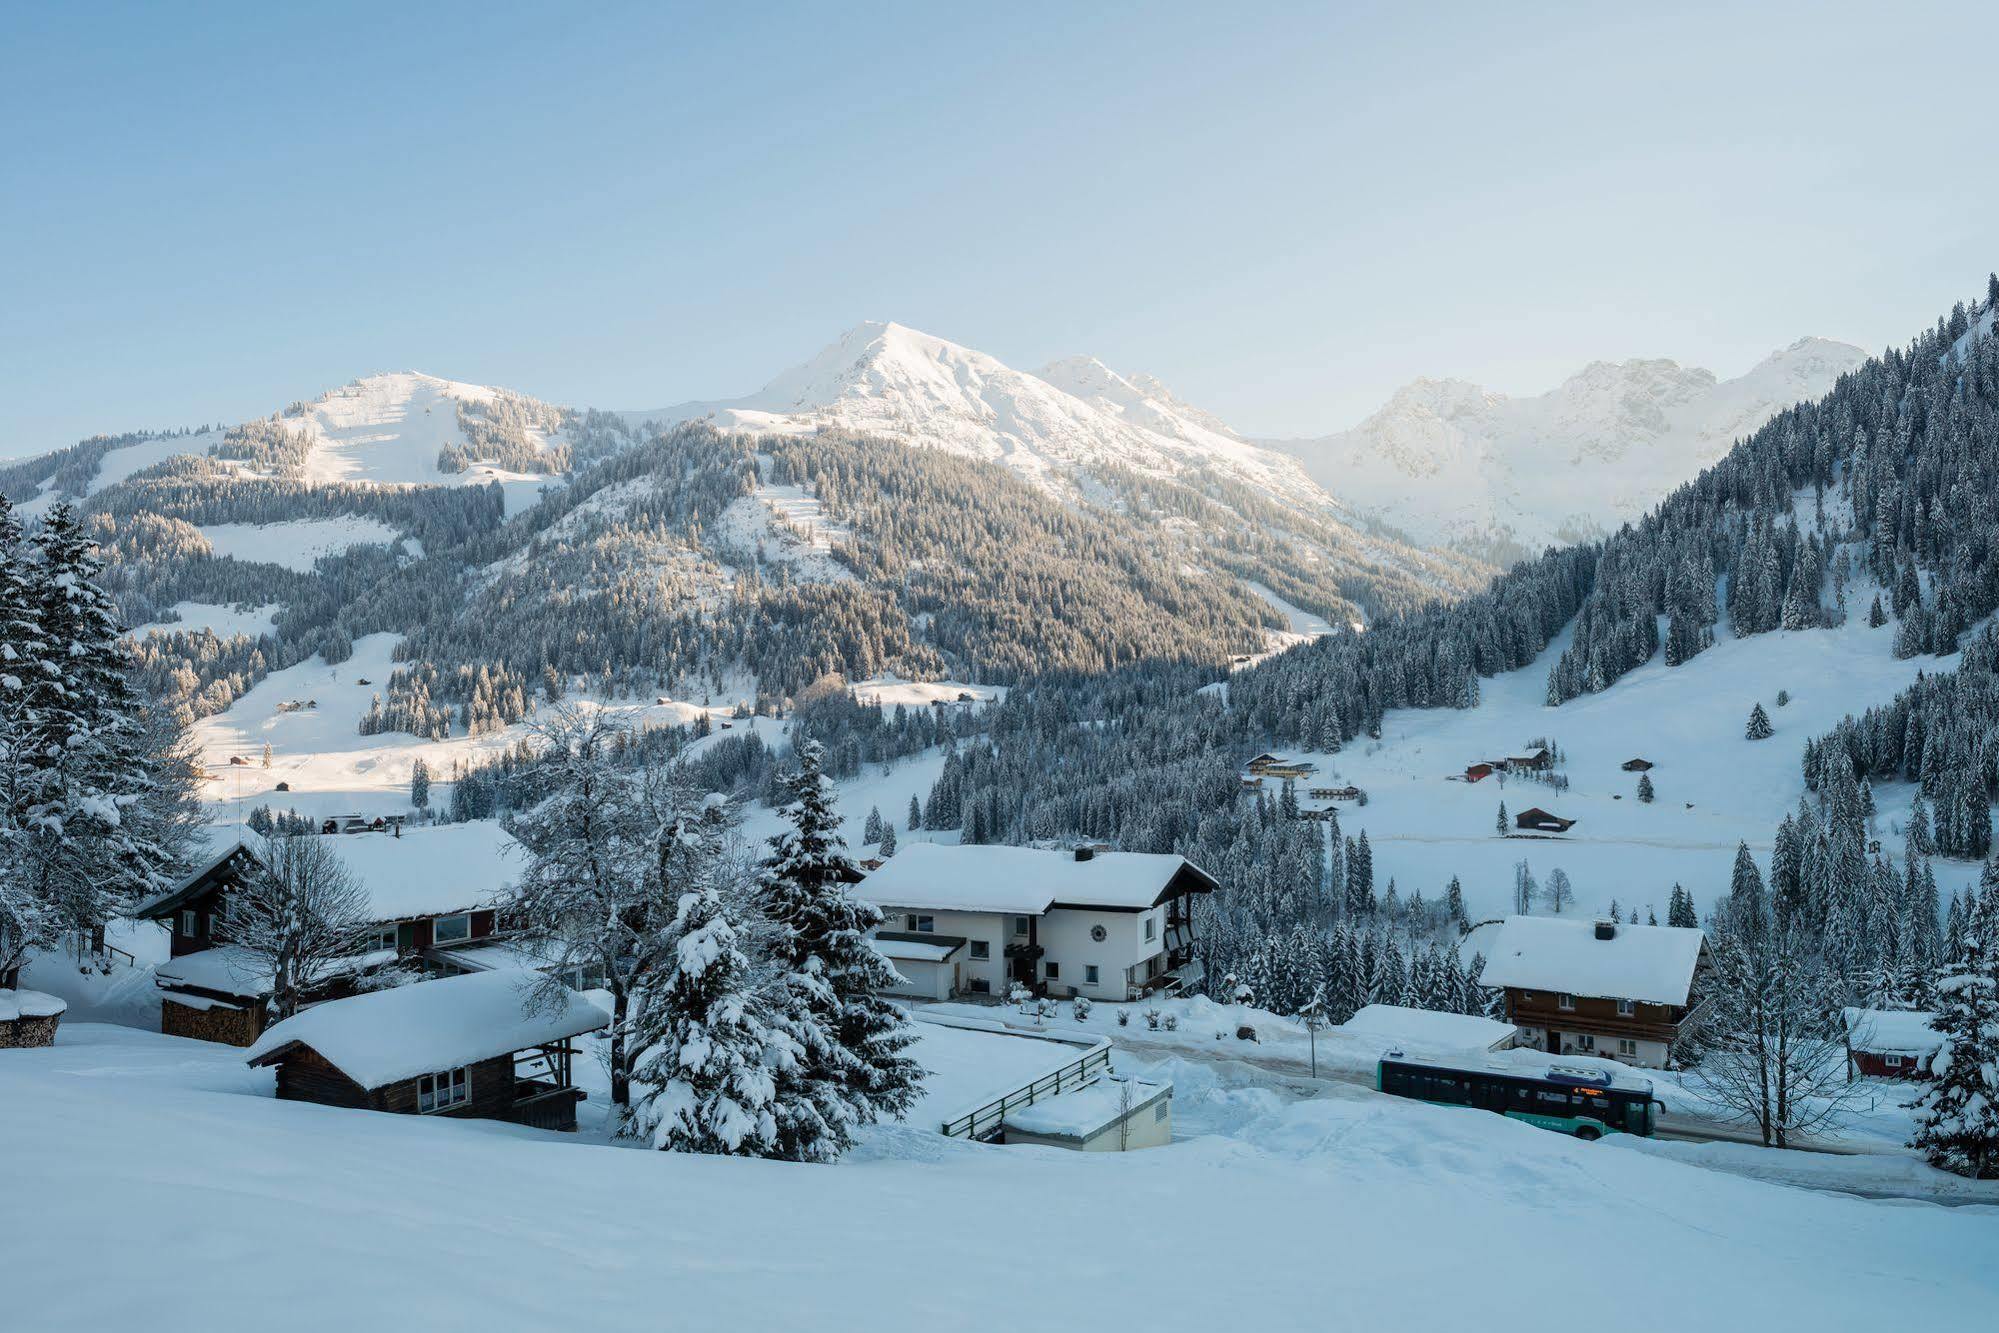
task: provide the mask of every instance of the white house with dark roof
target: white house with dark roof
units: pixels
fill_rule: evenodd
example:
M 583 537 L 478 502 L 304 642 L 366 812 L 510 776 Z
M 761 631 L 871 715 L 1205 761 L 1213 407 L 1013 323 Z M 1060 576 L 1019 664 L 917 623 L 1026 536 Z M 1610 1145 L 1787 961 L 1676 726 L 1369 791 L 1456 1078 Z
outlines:
M 886 918 L 877 946 L 899 966 L 914 963 L 922 978 L 904 972 L 913 993 L 936 994 L 940 967 L 952 968 L 950 993 L 1004 995 L 1016 981 L 1039 994 L 1122 1001 L 1157 991 L 1169 992 L 1195 981 L 1191 899 L 1217 887 L 1211 876 L 1177 855 L 1073 850 L 1056 850 L 988 845 L 954 846 L 908 844 L 858 885 L 857 892 L 881 908 Z M 912 936 L 956 944 L 937 962 L 894 956 Z

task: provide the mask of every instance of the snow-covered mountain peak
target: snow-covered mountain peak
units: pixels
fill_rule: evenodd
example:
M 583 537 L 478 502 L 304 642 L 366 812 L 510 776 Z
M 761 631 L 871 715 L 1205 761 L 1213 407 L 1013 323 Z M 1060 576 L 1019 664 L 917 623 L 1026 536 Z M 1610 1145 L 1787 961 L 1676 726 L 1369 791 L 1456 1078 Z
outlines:
M 1419 379 L 1400 388 L 1385 405 L 1352 430 L 1315 440 L 1276 443 L 1343 499 L 1430 544 L 1454 544 L 1482 554 L 1514 554 L 1552 542 L 1597 536 L 1639 513 L 1722 455 L 1733 442 L 1797 401 L 1819 396 L 1866 357 L 1861 349 L 1821 338 L 1804 338 L 1773 353 L 1739 378 L 1721 381 L 1713 372 L 1660 357 L 1591 362 L 1544 394 L 1513 398 L 1458 379 Z
M 1090 358 L 1073 358 L 1038 376 L 1019 371 L 990 355 L 898 323 L 870 322 L 855 326 L 811 359 L 773 379 L 762 390 L 741 399 L 690 403 L 630 417 L 662 424 L 704 417 L 725 428 L 774 433 L 802 433 L 830 427 L 866 433 L 1003 464 L 1050 492 L 1073 494 L 1088 488 L 1087 474 L 1106 467 L 1128 467 L 1166 477 L 1210 467 L 1293 502 L 1325 507 L 1329 500 L 1291 459 L 1241 440 L 1206 414 L 1188 408 L 1148 376 L 1143 385 Z

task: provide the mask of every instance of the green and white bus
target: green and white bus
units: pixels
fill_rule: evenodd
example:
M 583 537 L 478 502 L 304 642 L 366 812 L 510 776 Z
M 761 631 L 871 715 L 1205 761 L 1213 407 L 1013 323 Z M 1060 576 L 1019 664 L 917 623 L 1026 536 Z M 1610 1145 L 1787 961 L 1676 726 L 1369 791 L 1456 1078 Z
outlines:
M 1517 1069 L 1498 1065 L 1476 1067 L 1407 1057 L 1400 1051 L 1390 1051 L 1378 1064 L 1376 1089 L 1385 1093 L 1443 1105 L 1475 1107 L 1591 1141 L 1613 1132 L 1652 1136 L 1655 1126 L 1655 1108 L 1660 1107 L 1649 1081 L 1598 1069 L 1557 1064 Z

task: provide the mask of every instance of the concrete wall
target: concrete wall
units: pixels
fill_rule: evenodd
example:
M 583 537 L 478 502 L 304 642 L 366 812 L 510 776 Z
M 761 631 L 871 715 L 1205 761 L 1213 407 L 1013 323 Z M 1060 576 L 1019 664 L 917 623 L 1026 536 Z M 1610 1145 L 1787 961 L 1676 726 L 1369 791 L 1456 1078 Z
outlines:
M 1118 1125 L 1115 1121 L 1081 1140 L 1071 1137 L 1029 1134 L 1009 1129 L 1004 1136 L 1008 1146 L 1021 1145 L 1047 1146 L 1089 1152 L 1130 1151 L 1163 1146 L 1170 1142 L 1172 1135 L 1172 1100 L 1170 1092 L 1151 1105 L 1136 1107 L 1128 1118 L 1122 1144 Z

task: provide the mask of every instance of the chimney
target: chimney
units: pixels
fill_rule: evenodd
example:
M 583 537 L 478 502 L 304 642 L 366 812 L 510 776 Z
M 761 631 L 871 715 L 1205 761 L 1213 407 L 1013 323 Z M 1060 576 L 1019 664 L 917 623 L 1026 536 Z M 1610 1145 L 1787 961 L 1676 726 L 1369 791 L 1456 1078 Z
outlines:
M 1616 936 L 1618 926 L 1614 921 L 1600 919 L 1595 922 L 1594 931 L 1594 938 L 1601 941 L 1613 940 Z
M 1087 862 L 1092 860 L 1095 854 L 1094 848 L 1087 846 L 1079 846 L 1074 849 L 1073 857 L 1076 862 Z

